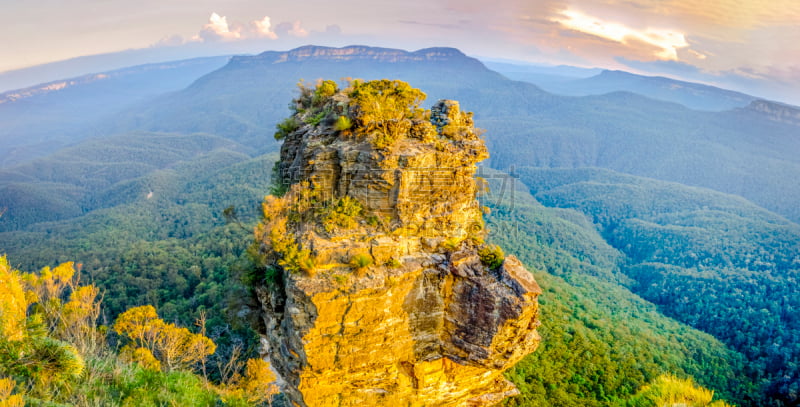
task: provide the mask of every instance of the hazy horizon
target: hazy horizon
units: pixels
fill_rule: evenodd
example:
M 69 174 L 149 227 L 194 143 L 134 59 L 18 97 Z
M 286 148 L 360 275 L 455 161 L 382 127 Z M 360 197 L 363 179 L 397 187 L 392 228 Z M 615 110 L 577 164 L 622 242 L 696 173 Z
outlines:
M 0 73 L 83 56 L 113 53 L 128 50 L 147 50 L 154 54 L 176 53 L 178 58 L 144 59 L 141 63 L 229 53 L 255 53 L 270 50 L 284 50 L 307 44 L 338 46 L 360 44 L 413 50 L 433 46 L 457 47 L 469 55 L 531 63 L 615 69 L 707 83 L 800 105 L 800 55 L 793 39 L 800 39 L 800 3 L 784 0 L 770 2 L 719 0 L 709 2 L 632 0 L 543 0 L 532 3 L 519 0 L 504 0 L 487 5 L 475 0 L 444 0 L 403 2 L 332 3 L 316 0 L 299 5 L 285 0 L 268 4 L 254 0 L 177 2 L 145 0 L 134 3 L 105 3 L 89 0 L 43 5 L 30 2 L 16 2 L 2 6 L 9 17 L 0 39 L 6 45 L 0 52 Z

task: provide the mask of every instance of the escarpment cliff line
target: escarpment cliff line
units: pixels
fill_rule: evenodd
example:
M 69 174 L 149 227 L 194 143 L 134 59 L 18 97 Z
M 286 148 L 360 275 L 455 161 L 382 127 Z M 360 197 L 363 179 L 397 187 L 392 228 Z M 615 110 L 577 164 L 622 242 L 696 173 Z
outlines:
M 270 359 L 285 382 L 284 393 L 296 406 L 490 406 L 518 392 L 501 374 L 538 346 L 538 284 L 514 256 L 504 256 L 499 247 L 485 244 L 481 207 L 475 198 L 480 186 L 475 179 L 476 163 L 489 156 L 473 125 L 471 113 L 462 112 L 456 101 L 440 101 L 429 111 L 418 108 L 425 95 L 400 81 L 354 82 L 342 91 L 333 81 L 322 81 L 314 88 L 302 88 L 292 106 L 293 114 L 278 126 L 277 138 L 284 140 L 276 170 L 278 197 L 269 196 L 264 204 L 264 219 L 255 232 L 264 267 L 255 287 L 262 307 Z

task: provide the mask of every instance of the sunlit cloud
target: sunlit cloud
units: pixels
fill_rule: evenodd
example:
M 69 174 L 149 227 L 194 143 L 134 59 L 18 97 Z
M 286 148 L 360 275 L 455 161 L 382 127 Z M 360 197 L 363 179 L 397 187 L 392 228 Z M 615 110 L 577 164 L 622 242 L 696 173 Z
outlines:
M 647 28 L 643 30 L 638 30 L 622 24 L 603 20 L 572 9 L 566 9 L 550 19 L 571 30 L 594 36 L 620 44 L 633 46 L 638 43 L 648 44 L 656 49 L 655 57 L 665 60 L 678 60 L 677 50 L 690 46 L 683 33 L 671 30 Z
M 276 39 L 278 38 L 276 33 L 272 31 L 270 16 L 266 16 L 260 20 L 253 21 L 257 35 L 261 37 L 264 37 L 272 39 Z
M 708 55 L 705 54 L 691 49 L 689 49 L 688 52 L 694 57 L 700 60 L 704 60 L 707 59 Z
M 214 11 L 209 18 L 209 21 L 202 28 L 198 34 L 192 37 L 191 41 L 205 42 L 228 41 L 255 38 L 262 38 L 277 39 L 278 35 L 272 28 L 271 20 L 269 16 L 264 16 L 263 18 L 245 23 L 234 22 L 229 24 L 226 16 L 221 16 Z M 297 24 L 299 28 L 299 22 Z
M 181 45 L 185 43 L 185 41 L 183 37 L 179 35 L 172 35 L 170 36 L 166 36 L 161 39 L 157 42 L 151 45 L 151 47 L 164 47 L 177 46 Z
M 208 23 L 204 25 L 198 36 L 200 38 L 206 41 L 227 40 L 237 39 L 241 38 L 241 34 L 238 30 L 234 31 L 231 31 L 227 21 L 226 16 L 220 16 L 215 12 L 211 14 Z

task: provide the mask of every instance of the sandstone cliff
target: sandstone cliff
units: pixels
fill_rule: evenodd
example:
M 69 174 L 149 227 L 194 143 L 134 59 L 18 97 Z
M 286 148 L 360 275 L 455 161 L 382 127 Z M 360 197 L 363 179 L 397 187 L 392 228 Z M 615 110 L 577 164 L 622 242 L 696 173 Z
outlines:
M 271 361 L 285 382 L 283 392 L 297 406 L 489 406 L 517 392 L 514 386 L 503 378 L 502 373 L 538 346 L 537 297 L 542 290 L 518 260 L 485 243 L 481 209 L 475 197 L 480 187 L 474 178 L 475 164 L 489 155 L 473 127 L 471 114 L 461 112 L 456 101 L 439 101 L 430 112 L 417 107 L 425 95 L 399 81 L 356 82 L 342 92 L 328 80 L 311 89 L 303 88 L 293 105 L 294 115 L 280 125 L 276 137 L 284 139 L 276 175 L 288 189 L 282 198 L 269 197 L 264 205 L 264 221 L 255 231 L 265 266 L 263 281 L 256 289 L 262 306 Z
M 800 108 L 793 106 L 780 103 L 763 100 L 756 100 L 744 109 L 760 113 L 769 120 L 796 125 L 800 125 Z
M 382 48 L 363 46 L 349 46 L 338 48 L 308 45 L 288 51 L 268 51 L 255 56 L 233 56 L 230 61 L 230 65 L 245 65 L 261 63 L 278 64 L 288 62 L 300 62 L 310 60 L 318 61 L 322 60 L 342 62 L 363 61 L 372 61 L 390 63 L 415 61 L 416 62 L 434 62 L 438 61 L 451 62 L 454 57 L 463 63 L 482 65 L 479 61 L 468 57 L 457 49 L 441 47 L 421 49 L 413 52 L 409 52 L 397 49 Z

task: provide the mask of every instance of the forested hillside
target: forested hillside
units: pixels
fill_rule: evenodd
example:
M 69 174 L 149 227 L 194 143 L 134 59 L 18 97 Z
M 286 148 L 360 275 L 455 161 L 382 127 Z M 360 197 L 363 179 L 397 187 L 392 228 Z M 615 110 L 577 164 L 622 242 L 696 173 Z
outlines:
M 226 66 L 201 78 L 182 91 L 167 95 L 97 123 L 97 134 L 124 134 L 134 130 L 155 132 L 204 133 L 227 138 L 261 153 L 276 150 L 277 144 L 268 137 L 284 113 L 298 81 L 349 77 L 367 79 L 390 77 L 404 80 L 425 91 L 429 100 L 448 98 L 460 100 L 466 108 L 476 112 L 476 124 L 488 131 L 487 142 L 492 152 L 491 166 L 503 169 L 512 166 L 573 167 L 595 166 L 637 175 L 714 189 L 743 196 L 759 205 L 795 220 L 800 220 L 795 198 L 800 195 L 800 188 L 791 174 L 800 174 L 798 125 L 780 121 L 782 107 L 773 104 L 770 112 L 751 106 L 723 112 L 702 112 L 628 93 L 616 93 L 578 98 L 551 95 L 531 84 L 509 80 L 454 49 L 435 48 L 409 53 L 397 50 L 363 47 L 344 48 L 305 47 L 289 52 L 267 52 L 257 56 L 233 58 Z
M 627 284 L 636 293 L 655 304 L 667 315 L 711 334 L 746 356 L 753 381 L 763 386 L 762 390 L 772 401 L 761 401 L 762 405 L 771 405 L 779 400 L 784 406 L 798 403 L 798 367 L 795 362 L 800 356 L 800 348 L 797 341 L 800 322 L 796 311 L 800 306 L 796 290 L 800 266 L 800 226 L 738 197 L 703 189 L 630 176 L 599 169 L 553 170 L 523 167 L 519 169 L 520 178 L 528 184 L 538 200 L 547 206 L 578 210 L 594 223 L 605 240 L 626 257 L 619 270 L 632 281 Z
M 0 168 L 6 168 L 51 153 L 85 138 L 109 135 L 98 128 L 98 121 L 104 117 L 132 107 L 164 93 L 182 89 L 199 77 L 224 65 L 229 57 L 220 56 L 137 66 L 113 71 L 98 73 L 52 82 L 17 90 L 0 93 L 0 139 L 2 143 L 0 147 Z
M 16 230 L 35 223 L 73 218 L 94 210 L 130 202 L 150 196 L 157 198 L 174 187 L 170 176 L 185 179 L 195 176 L 195 170 L 208 173 L 248 159 L 247 148 L 224 138 L 205 134 L 182 135 L 137 132 L 113 137 L 91 139 L 48 156 L 0 172 L 0 206 L 9 209 L 0 225 L 0 231 Z M 139 179 L 147 174 L 152 177 Z
M 744 400 L 754 391 L 745 374 L 743 358 L 711 337 L 660 315 L 655 308 L 614 283 L 622 255 L 604 241 L 592 224 L 576 211 L 546 208 L 535 202 L 517 180 L 515 193 L 500 194 L 513 178 L 500 173 L 485 173 L 495 192 L 484 200 L 493 210 L 488 219 L 492 239 L 518 254 L 521 260 L 536 270 L 536 277 L 546 289 L 542 299 L 544 345 L 508 375 L 522 389 L 522 395 L 507 402 L 511 406 L 536 402 L 556 406 L 589 405 L 615 405 L 632 397 L 643 386 L 665 373 L 694 377 L 702 385 L 717 390 L 717 396 L 730 401 Z M 0 235 L 7 251 L 16 255 L 10 261 L 24 269 L 33 265 L 77 259 L 82 262 L 84 274 L 104 291 L 101 321 L 111 321 L 131 306 L 154 304 L 164 319 L 190 325 L 206 311 L 208 336 L 219 346 L 209 360 L 210 373 L 224 363 L 238 345 L 253 352 L 255 344 L 247 325 L 259 322 L 246 316 L 250 311 L 246 286 L 250 265 L 246 250 L 252 239 L 252 225 L 261 195 L 269 189 L 269 175 L 275 155 L 268 155 L 192 178 L 172 176 L 169 188 L 156 195 L 97 211 L 69 221 L 42 224 L 22 232 L 5 232 Z M 133 184 L 147 184 L 158 178 L 158 173 L 138 180 Z M 238 216 L 225 218 L 223 213 L 232 204 Z
M 221 163 L 204 159 L 177 163 L 174 167 L 129 180 L 111 190 L 107 196 L 117 198 L 105 207 L 75 218 L 58 222 L 42 222 L 20 231 L 0 233 L 3 249 L 12 255 L 12 263 L 26 269 L 45 264 L 58 263 L 74 259 L 84 264 L 84 270 L 107 291 L 105 308 L 111 318 L 131 305 L 153 304 L 161 307 L 163 315 L 173 320 L 192 321 L 201 307 L 215 308 L 222 322 L 227 286 L 239 284 L 230 274 L 230 268 L 242 255 L 251 240 L 251 225 L 257 218 L 259 204 L 269 189 L 271 168 L 275 158 L 273 154 L 256 158 Z M 232 207 L 236 219 L 225 219 L 225 209 Z
M 492 210 L 487 219 L 491 239 L 535 270 L 534 275 L 545 291 L 542 297 L 542 348 L 524 360 L 508 375 L 520 388 L 522 395 L 508 401 L 506 405 L 602 406 L 625 400 L 643 386 L 665 372 L 691 376 L 704 386 L 715 389 L 719 398 L 738 403 L 759 395 L 752 379 L 748 378 L 745 359 L 709 335 L 694 330 L 661 315 L 654 306 L 620 285 L 628 279 L 618 271 L 625 262 L 625 255 L 607 243 L 591 221 L 576 210 L 545 207 L 534 199 L 520 180 L 503 173 L 484 169 L 481 175 L 489 181 L 490 191 L 481 201 Z

